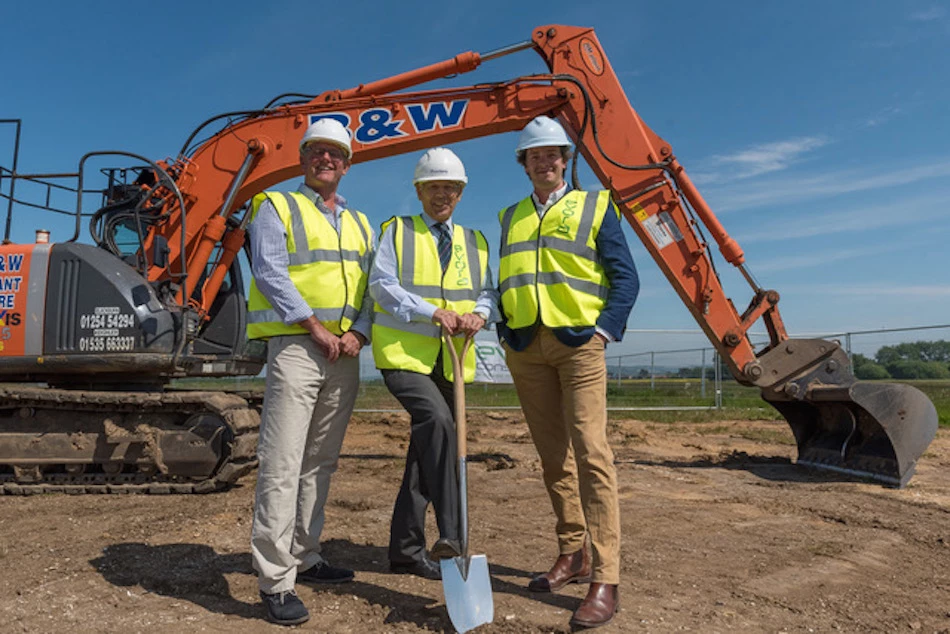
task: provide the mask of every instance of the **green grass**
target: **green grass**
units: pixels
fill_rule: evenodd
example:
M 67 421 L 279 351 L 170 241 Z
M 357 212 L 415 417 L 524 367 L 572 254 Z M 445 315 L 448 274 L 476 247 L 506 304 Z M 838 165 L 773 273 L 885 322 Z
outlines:
M 704 397 L 699 379 L 635 379 L 637 380 L 610 381 L 608 385 L 608 408 L 648 408 L 652 407 L 713 408 L 715 404 L 714 383 L 707 380 Z M 728 379 L 722 383 L 722 408 L 718 410 L 684 410 L 658 411 L 642 410 L 628 411 L 620 410 L 611 412 L 611 418 L 634 418 L 661 423 L 684 422 L 708 422 L 720 420 L 783 420 L 777 411 L 760 398 L 758 389 L 742 386 Z M 476 384 L 467 386 L 466 402 L 469 407 L 518 407 L 518 398 L 512 385 Z M 940 427 L 950 427 L 950 380 L 921 380 L 903 382 L 922 391 L 936 406 Z M 356 409 L 401 409 L 400 405 L 390 394 L 380 379 L 361 383 Z M 176 381 L 176 385 L 193 389 L 263 390 L 264 380 L 256 378 L 244 379 L 191 379 Z
M 935 406 L 938 416 L 939 426 L 946 428 L 950 427 L 950 381 L 944 380 L 919 380 L 917 381 L 909 381 L 903 382 L 915 387 L 925 393 Z

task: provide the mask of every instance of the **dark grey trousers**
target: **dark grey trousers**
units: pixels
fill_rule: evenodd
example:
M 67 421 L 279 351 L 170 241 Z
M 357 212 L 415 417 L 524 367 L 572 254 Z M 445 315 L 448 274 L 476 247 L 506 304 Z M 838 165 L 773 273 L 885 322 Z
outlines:
M 387 387 L 411 416 L 410 440 L 403 479 L 393 510 L 389 551 L 390 562 L 407 563 L 421 560 L 426 554 L 426 541 L 424 532 L 425 514 L 428 504 L 432 502 L 441 538 L 459 539 L 459 505 L 457 471 L 457 448 L 454 418 L 453 384 L 443 377 L 441 354 L 431 375 L 401 370 L 381 370 Z

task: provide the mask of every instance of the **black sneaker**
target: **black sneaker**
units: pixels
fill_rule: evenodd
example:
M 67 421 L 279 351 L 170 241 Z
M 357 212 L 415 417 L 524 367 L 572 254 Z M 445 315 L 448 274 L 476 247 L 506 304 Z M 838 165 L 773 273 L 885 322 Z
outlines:
M 268 594 L 261 591 L 260 595 L 267 609 L 269 620 L 280 625 L 294 625 L 306 622 L 310 616 L 308 610 L 293 590 Z
M 327 561 L 322 561 L 303 571 L 298 570 L 296 577 L 297 581 L 308 583 L 318 583 L 323 584 L 348 582 L 354 580 L 354 571 L 349 569 L 332 566 Z
M 397 574 L 410 574 L 432 580 L 441 580 L 441 572 L 440 565 L 432 561 L 427 557 L 423 557 L 421 561 L 403 562 L 390 562 L 390 572 Z

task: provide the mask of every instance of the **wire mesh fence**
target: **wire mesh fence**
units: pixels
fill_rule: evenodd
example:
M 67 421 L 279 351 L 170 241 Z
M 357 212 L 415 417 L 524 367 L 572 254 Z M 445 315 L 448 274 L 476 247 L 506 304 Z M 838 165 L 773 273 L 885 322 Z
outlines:
M 681 409 L 761 406 L 757 389 L 740 387 L 722 363 L 715 349 L 707 345 L 663 349 L 663 342 L 681 343 L 706 338 L 702 332 L 648 331 L 649 342 L 658 346 L 654 349 L 620 354 L 607 359 L 613 394 L 611 405 L 615 407 L 618 401 L 635 401 L 634 409 L 662 408 Z M 950 378 L 950 367 L 946 348 L 950 346 L 950 324 L 941 325 L 829 333 L 790 334 L 792 338 L 819 338 L 837 341 L 852 360 L 852 370 L 862 379 L 905 380 Z M 764 346 L 769 339 L 764 334 L 750 336 L 755 345 Z M 925 362 L 929 367 L 919 367 L 921 363 L 914 358 L 919 354 L 925 358 L 929 349 L 934 360 Z M 915 346 L 927 342 L 949 342 L 942 346 Z M 868 363 L 875 366 L 876 372 L 868 372 Z
M 658 410 L 702 410 L 728 408 L 769 409 L 761 399 L 757 389 L 739 385 L 733 378 L 702 331 L 655 330 L 645 331 L 629 330 L 619 353 L 609 354 L 614 346 L 608 347 L 607 365 L 608 379 L 608 409 L 615 411 Z M 950 324 L 942 325 L 830 333 L 791 334 L 792 338 L 823 338 L 837 341 L 852 359 L 875 361 L 882 350 L 916 342 L 950 341 Z M 358 408 L 364 411 L 401 411 L 401 406 L 388 392 L 369 354 L 361 359 L 362 384 Z M 468 387 L 467 396 L 471 409 L 518 409 L 518 400 L 513 385 L 506 383 L 477 383 Z M 768 340 L 764 333 L 750 337 L 755 345 L 764 346 Z

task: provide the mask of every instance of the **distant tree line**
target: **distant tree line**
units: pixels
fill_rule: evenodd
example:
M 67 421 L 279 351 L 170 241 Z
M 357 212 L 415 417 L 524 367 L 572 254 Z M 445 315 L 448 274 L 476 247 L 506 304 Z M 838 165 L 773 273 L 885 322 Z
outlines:
M 640 366 L 622 366 L 619 370 L 619 374 L 616 366 L 608 366 L 608 379 L 649 379 L 651 376 L 651 372 L 649 368 Z M 678 371 L 665 367 L 659 367 L 654 369 L 652 376 L 656 377 L 680 377 Z M 696 368 L 696 376 L 698 377 L 699 368 Z
M 873 359 L 860 354 L 851 355 L 855 374 L 858 379 L 950 379 L 950 341 L 938 340 L 903 343 L 892 346 L 885 346 L 879 349 Z
M 703 367 L 699 366 L 694 366 L 690 367 L 684 367 L 678 369 L 674 376 L 677 378 L 686 379 L 697 379 L 702 378 Z M 705 370 L 707 380 L 714 380 L 715 376 L 715 368 L 707 366 Z M 723 378 L 725 379 L 732 378 L 728 370 L 723 367 Z

